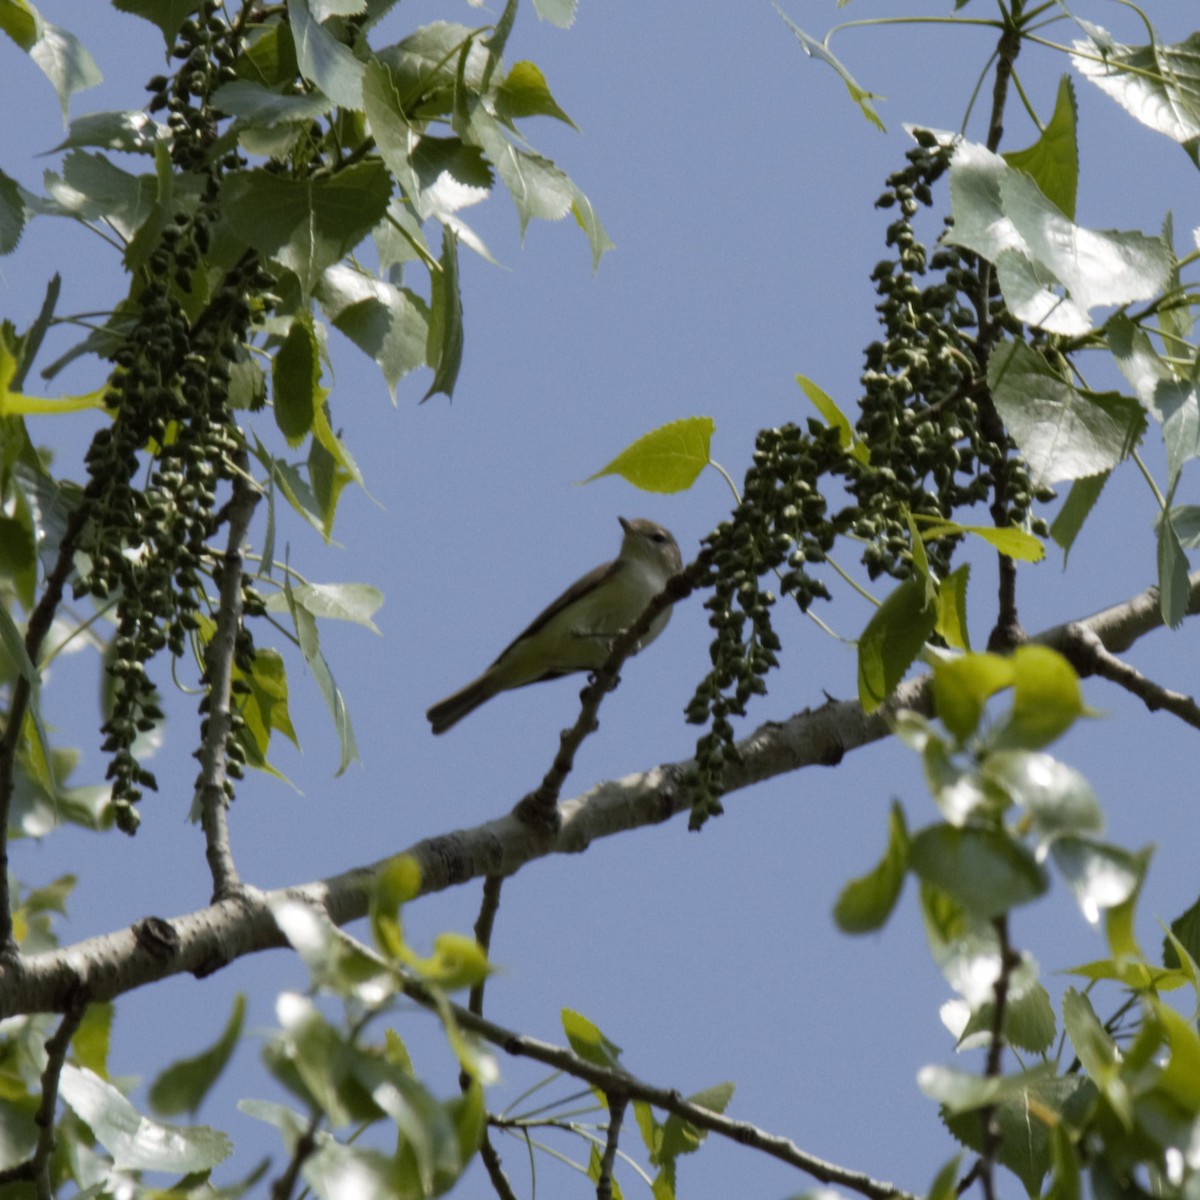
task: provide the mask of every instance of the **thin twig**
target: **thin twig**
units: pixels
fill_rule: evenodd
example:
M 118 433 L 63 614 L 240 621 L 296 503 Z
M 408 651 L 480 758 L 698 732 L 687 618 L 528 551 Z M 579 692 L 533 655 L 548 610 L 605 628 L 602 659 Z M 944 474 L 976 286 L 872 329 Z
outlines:
M 237 640 L 243 617 L 243 562 L 245 537 L 260 494 L 249 478 L 245 449 L 238 453 L 227 515 L 229 520 L 227 551 L 218 575 L 219 599 L 215 630 L 205 652 L 205 675 L 208 716 L 199 752 L 200 772 L 197 781 L 197 802 L 206 843 L 206 854 L 213 882 L 214 901 L 235 894 L 241 885 L 232 853 L 228 829 L 226 788 L 229 778 L 228 748 L 233 732 L 232 687 Z
M 473 1014 L 465 1008 L 450 1006 L 460 1026 L 475 1033 L 512 1056 L 529 1058 L 572 1075 L 609 1094 L 621 1094 L 628 1100 L 640 1100 L 700 1128 L 767 1154 L 821 1181 L 878 1200 L 916 1200 L 913 1196 L 894 1185 L 808 1154 L 787 1138 L 771 1134 L 747 1122 L 734 1120 L 683 1098 L 678 1091 L 649 1084 L 620 1069 L 599 1066 L 579 1058 L 571 1050 L 535 1039 Z M 434 1006 L 434 1002 L 422 986 L 405 985 L 406 994 L 422 1005 Z
M 498 911 L 504 878 L 498 874 L 485 877 L 480 909 L 474 928 L 476 942 L 489 953 L 495 917 Z M 481 1141 L 480 1156 L 496 1194 L 502 1200 L 516 1200 L 516 1196 L 504 1171 L 499 1153 L 492 1142 L 488 1131 L 485 1127 Z M 486 975 L 470 990 L 468 1007 L 470 1011 L 478 1015 L 482 1015 Z M 465 1093 L 471 1082 L 470 1076 L 464 1071 L 460 1075 L 460 1087 Z
M 663 591 L 651 600 L 639 618 L 615 639 L 606 661 L 590 678 L 580 695 L 581 707 L 575 724 L 562 732 L 558 751 L 540 786 L 520 801 L 513 812 L 521 821 L 550 835 L 558 830 L 557 804 L 565 781 L 573 767 L 575 755 L 587 736 L 598 728 L 597 714 L 606 694 L 617 686 L 621 665 L 635 652 L 640 641 L 660 614 L 693 592 L 710 570 L 708 551 L 703 551 L 696 559 L 668 581 Z
M 623 1092 L 615 1093 L 609 1092 L 607 1096 L 609 1119 L 604 1153 L 602 1157 L 600 1171 L 596 1189 L 597 1200 L 612 1200 L 613 1192 L 612 1174 L 618 1149 L 620 1133 L 626 1108 L 628 1104 L 628 1096 Z
M 317 1147 L 316 1135 L 320 1125 L 322 1115 L 318 1112 L 314 1112 L 306 1130 L 297 1140 L 287 1167 L 281 1176 L 271 1186 L 271 1200 L 289 1200 L 299 1178 L 304 1163 L 315 1151 Z
M 31 1158 L 0 1172 L 0 1186 L 18 1182 L 33 1182 L 38 1200 L 51 1200 L 53 1193 L 50 1165 L 55 1145 L 55 1118 L 60 1077 L 71 1041 L 79 1027 L 87 1008 L 87 1003 L 78 994 L 76 1000 L 65 1013 L 55 1033 L 45 1044 L 47 1059 L 41 1078 L 42 1084 L 41 1100 L 34 1119 L 39 1131 L 36 1146 Z
M 992 922 L 999 948 L 999 971 L 993 987 L 993 1007 L 991 1031 L 984 1072 L 985 1079 L 999 1078 L 1002 1072 L 1002 1063 L 1005 1040 L 1004 1035 L 1007 1007 L 1012 972 L 1020 961 L 1009 943 L 1007 915 L 1001 915 Z M 985 1200 L 996 1200 L 994 1169 L 1002 1138 L 995 1106 L 989 1105 L 980 1110 L 983 1136 L 981 1153 L 977 1173 Z

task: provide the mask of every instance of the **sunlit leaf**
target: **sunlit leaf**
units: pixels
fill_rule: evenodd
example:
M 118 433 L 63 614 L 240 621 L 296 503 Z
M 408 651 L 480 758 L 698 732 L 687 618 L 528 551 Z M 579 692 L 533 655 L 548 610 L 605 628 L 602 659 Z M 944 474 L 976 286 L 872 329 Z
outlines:
M 170 1126 L 143 1117 L 118 1090 L 90 1071 L 65 1064 L 60 1078 L 59 1091 L 63 1100 L 88 1127 L 112 1157 L 117 1170 L 143 1170 L 165 1172 L 175 1175 L 210 1170 L 227 1157 L 232 1147 L 224 1134 L 203 1126 Z
M 1035 143 L 1027 149 L 1006 152 L 1003 156 L 1008 166 L 1031 175 L 1041 192 L 1069 218 L 1074 220 L 1078 177 L 1078 151 L 1076 133 L 1077 109 L 1073 84 L 1069 76 L 1064 75 L 1060 80 L 1054 112 Z
M 981 653 L 935 662 L 933 669 L 934 706 L 938 716 L 954 736 L 962 742 L 976 731 L 986 703 L 996 692 L 1011 685 L 1014 677 L 1014 666 L 1011 658 L 989 653 Z
M 1020 448 L 1037 485 L 1081 478 L 1106 472 L 1123 460 L 1140 441 L 1147 425 L 1140 403 L 1116 393 L 1081 393 L 1050 367 L 1043 357 L 1021 341 L 1001 341 L 995 346 L 988 362 L 988 382 L 997 408 L 1007 429 Z
M 678 492 L 689 488 L 710 460 L 710 445 L 716 423 L 709 417 L 691 417 L 677 420 L 659 427 L 637 439 L 605 466 L 582 482 L 589 482 L 607 475 L 619 475 L 635 486 L 649 492 L 666 493 Z
M 870 102 L 883 98 L 863 88 L 857 83 L 844 65 L 830 52 L 825 44 L 807 34 L 791 21 L 779 6 L 777 0 L 773 0 L 776 10 L 791 30 L 807 55 L 831 67 L 843 81 L 851 98 L 867 120 L 881 132 L 886 132 L 886 128 Z
M 827 424 L 837 429 L 840 445 L 845 450 L 849 450 L 853 457 L 864 465 L 869 464 L 870 454 L 868 445 L 857 438 L 851 422 L 829 395 L 814 382 L 804 375 L 796 374 L 796 381 Z
M 998 916 L 1013 908 L 1030 902 L 1044 893 L 1048 885 L 1045 874 L 1032 855 L 1022 844 L 1002 831 L 972 826 L 961 828 L 940 824 L 928 827 L 913 836 L 910 847 L 910 863 L 920 878 L 947 893 L 975 914 L 989 918 Z
M 936 604 L 927 604 L 924 581 L 912 577 L 898 585 L 873 614 L 858 641 L 858 699 L 867 712 L 874 711 L 891 695 L 933 631 L 938 615 Z
M 1096 31 L 1105 37 L 1102 45 L 1094 38 L 1076 43 L 1072 61 L 1081 74 L 1099 87 L 1142 123 L 1182 144 L 1187 144 L 1200 136 L 1200 33 L 1193 33 L 1181 43 L 1132 46 L 1116 43 L 1101 30 Z

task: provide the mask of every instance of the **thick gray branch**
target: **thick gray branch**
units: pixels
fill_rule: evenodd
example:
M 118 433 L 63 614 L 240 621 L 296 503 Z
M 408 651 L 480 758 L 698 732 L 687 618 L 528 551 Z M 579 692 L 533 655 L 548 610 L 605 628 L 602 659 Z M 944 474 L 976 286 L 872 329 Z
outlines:
M 248 891 L 172 920 L 149 917 L 126 929 L 43 954 L 0 964 L 0 1018 L 37 1011 L 65 1011 L 81 992 L 90 1000 L 108 999 L 170 975 L 189 973 L 204 977 L 243 955 L 285 945 L 262 892 Z M 437 892 L 483 876 L 513 874 L 527 863 L 550 854 L 581 852 L 596 839 L 664 821 L 690 807 L 684 783 L 690 762 L 663 765 L 604 784 L 559 805 L 561 824 L 555 833 L 535 829 L 510 814 L 476 827 L 426 839 L 405 850 L 420 866 L 423 893 Z M 887 712 L 898 707 L 929 712 L 929 677 L 903 683 L 885 709 L 867 716 L 856 702 L 832 701 L 779 723 L 768 722 L 739 744 L 742 760 L 727 772 L 728 793 L 804 767 L 836 764 L 845 753 L 889 735 Z M 1162 624 L 1154 588 L 1123 604 L 1043 632 L 1035 641 L 1066 650 L 1080 626 L 1096 635 L 1107 650 L 1120 651 Z M 379 863 L 276 893 L 320 905 L 339 926 L 366 915 L 371 881 Z M 1191 576 L 1191 613 L 1200 612 L 1200 574 Z

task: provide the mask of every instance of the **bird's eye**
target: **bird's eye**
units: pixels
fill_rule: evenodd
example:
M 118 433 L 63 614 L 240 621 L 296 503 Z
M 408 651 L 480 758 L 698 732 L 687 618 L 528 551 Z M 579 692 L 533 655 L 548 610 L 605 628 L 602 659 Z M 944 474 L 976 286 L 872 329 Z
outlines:
M 664 543 L 666 539 L 664 534 L 660 532 L 651 533 L 651 540 L 658 544 Z

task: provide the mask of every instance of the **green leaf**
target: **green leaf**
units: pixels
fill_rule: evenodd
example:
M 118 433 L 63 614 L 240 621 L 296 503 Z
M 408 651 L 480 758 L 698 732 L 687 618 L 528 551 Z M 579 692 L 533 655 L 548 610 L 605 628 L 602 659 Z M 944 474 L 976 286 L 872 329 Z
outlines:
M 315 617 L 293 599 L 291 583 L 285 578 L 285 594 L 288 598 L 288 606 L 294 622 L 301 651 L 330 712 L 339 741 L 340 757 L 337 775 L 342 775 L 352 761 L 358 761 L 359 755 L 348 709 L 331 671 L 320 649 L 318 631 Z
M 32 4 L 5 0 L 0 5 L 0 26 L 30 57 L 52 84 L 58 96 L 65 124 L 71 95 L 97 85 L 103 77 L 91 55 L 77 38 L 68 31 L 41 18 Z
M 866 712 L 873 712 L 891 695 L 933 631 L 937 620 L 937 606 L 926 602 L 925 584 L 921 579 L 910 578 L 896 587 L 871 617 L 858 641 L 858 698 Z
M 1200 549 L 1200 506 L 1194 505 L 1172 506 L 1169 511 L 1169 518 L 1181 546 L 1186 549 Z
M 486 111 L 481 103 L 470 109 L 468 124 L 471 138 L 481 145 L 509 192 L 517 209 L 522 236 L 530 219 L 559 220 L 572 210 L 575 198 L 573 186 L 567 175 L 549 159 L 513 144 L 507 135 L 504 126 Z
M 1121 905 L 1134 894 L 1140 881 L 1140 864 L 1136 856 L 1120 848 L 1068 833 L 1051 842 L 1050 851 L 1056 865 L 1071 888 L 1085 917 L 1093 923 L 1098 922 L 1101 911 Z
M 669 493 L 688 490 L 710 460 L 710 446 L 716 423 L 710 417 L 689 417 L 670 422 L 644 435 L 628 446 L 605 466 L 581 482 L 587 483 L 607 475 L 618 475 L 642 490 L 658 493 Z
M 1005 298 L 1014 314 L 1029 324 L 1039 324 L 1053 332 L 1080 334 L 1090 328 L 1089 309 L 1098 306 L 1118 306 L 1155 297 L 1170 281 L 1173 256 L 1161 239 L 1134 232 L 1094 231 L 1076 225 L 1040 192 L 1034 180 L 982 146 L 962 141 L 956 148 L 951 168 L 951 203 L 953 222 L 946 239 L 972 250 L 995 264 Z
M 431 304 L 426 356 L 427 361 L 434 370 L 434 378 L 421 402 L 440 392 L 451 398 L 461 364 L 464 345 L 462 302 L 459 287 L 459 271 L 456 235 L 444 224 L 442 234 L 442 253 L 439 263 L 440 269 L 431 275 Z
M 1200 898 L 1170 923 L 1170 930 L 1187 954 L 1194 960 L 1200 960 Z M 1179 968 L 1179 957 L 1172 943 L 1164 940 L 1163 963 L 1168 968 L 1175 969 Z
M 290 719 L 288 704 L 288 684 L 284 660 L 277 651 L 265 647 L 255 649 L 251 672 L 247 675 L 238 668 L 235 675 L 249 687 L 249 692 L 241 697 L 238 709 L 244 723 L 239 742 L 248 753 L 248 762 L 261 769 L 268 769 L 267 754 L 272 731 L 278 731 L 299 748 L 298 737 Z
M 1017 1075 L 983 1077 L 962 1069 L 933 1066 L 920 1068 L 917 1079 L 919 1089 L 952 1114 L 970 1113 L 999 1104 L 1006 1099 L 1024 1096 L 1031 1086 L 1047 1082 L 1051 1067 L 1039 1066 Z
M 863 933 L 881 928 L 886 922 L 900 896 L 907 867 L 908 835 L 902 808 L 894 801 L 889 814 L 887 847 L 881 860 L 869 873 L 851 881 L 843 888 L 834 909 L 834 920 L 844 933 Z
M 674 1160 L 683 1154 L 694 1153 L 707 1136 L 707 1131 L 671 1113 L 663 1124 L 657 1152 L 651 1160 L 657 1166 Z M 724 1113 L 734 1093 L 734 1084 L 726 1082 L 706 1089 L 687 1098 L 688 1102 L 716 1113 Z
M 324 311 L 335 327 L 375 361 L 381 369 L 394 404 L 398 382 L 413 369 L 425 364 L 430 324 L 430 310 L 424 300 L 408 289 L 372 277 L 346 264 L 336 264 L 324 273 L 318 295 Z
M 235 232 L 255 249 L 272 258 L 296 274 L 306 295 L 317 288 L 324 271 L 347 253 L 380 221 L 386 211 L 392 187 L 386 166 L 379 162 L 361 162 L 322 178 L 302 180 L 287 179 L 262 170 L 239 172 L 226 177 L 222 208 Z
M 998 1102 L 992 1117 L 1000 1133 L 998 1161 L 1017 1176 L 1030 1196 L 1038 1196 L 1042 1189 L 1042 1180 L 1053 1163 L 1052 1132 L 1055 1125 L 1081 1126 L 1095 1103 L 1095 1089 L 1086 1079 L 1078 1076 L 1048 1077 L 1027 1072 L 1025 1084 L 1020 1084 Z M 943 1114 L 947 1127 L 958 1141 L 977 1152 L 983 1151 L 983 1125 L 977 1110 L 972 1109 L 953 1115 Z M 1035 1113 L 1059 1114 L 1059 1121 L 1037 1119 Z
M 1012 684 L 1014 677 L 1013 659 L 990 653 L 979 653 L 935 662 L 933 666 L 933 691 L 936 714 L 960 743 L 976 732 L 987 701 L 998 691 Z
M 1190 596 L 1190 585 L 1187 559 L 1168 513 L 1160 513 L 1156 526 L 1159 602 L 1164 621 L 1170 628 L 1178 628 L 1188 611 Z
M 919 514 L 911 514 L 912 519 L 920 526 L 922 540 L 929 541 L 948 536 L 970 535 L 980 538 L 1001 553 L 1020 561 L 1039 562 L 1044 556 L 1044 547 L 1038 538 L 1015 526 L 1004 527 L 967 525 Z
M 529 116 L 540 115 L 550 116 L 576 128 L 574 123 L 555 101 L 541 71 L 534 63 L 527 61 L 517 61 L 511 68 L 503 80 L 496 86 L 495 103 L 497 115 L 509 121 Z
M 970 651 L 967 624 L 966 597 L 971 565 L 965 562 L 939 583 L 937 594 L 937 616 L 935 630 L 952 649 Z
M 577 0 L 534 0 L 534 8 L 539 18 L 561 28 L 569 28 L 574 22 L 577 4 Z
M 1050 536 L 1063 550 L 1065 568 L 1070 551 L 1085 521 L 1098 499 L 1111 472 L 1105 471 L 1073 481 L 1066 500 L 1050 526 Z
M 939 1170 L 927 1194 L 926 1200 L 957 1200 L 958 1193 L 956 1185 L 959 1164 L 961 1159 L 961 1155 L 957 1155 L 945 1163 Z M 960 0 L 959 6 L 967 0 Z
M 58 1084 L 61 1098 L 88 1127 L 112 1157 L 117 1171 L 152 1171 L 169 1173 L 173 1176 L 212 1169 L 227 1157 L 232 1147 L 224 1134 L 203 1126 L 175 1126 L 159 1123 L 142 1116 L 117 1089 L 90 1071 L 65 1064 Z
M 337 105 L 348 110 L 361 110 L 363 106 L 363 87 L 364 63 L 357 59 L 349 47 L 339 41 L 321 24 L 311 8 L 311 0 L 287 0 L 288 17 L 301 73 Z
M 245 996 L 239 992 L 235 997 L 230 1015 L 222 1032 L 212 1045 L 196 1056 L 176 1061 L 159 1073 L 149 1090 L 148 1099 L 155 1111 L 166 1116 L 173 1116 L 183 1113 L 195 1113 L 225 1068 L 240 1038 L 245 1014 Z
M 1059 836 L 1098 833 L 1103 827 L 1103 815 L 1095 792 L 1084 776 L 1073 768 L 1042 752 L 1014 750 L 988 754 L 981 766 L 981 774 L 989 785 L 1000 788 L 1009 800 L 1027 810 L 1034 833 L 1044 845 Z
M 193 14 L 196 8 L 196 0 L 113 0 L 113 5 L 117 10 L 139 16 L 156 25 L 162 32 L 168 48 L 173 43 L 184 21 Z
M 869 101 L 883 98 L 866 90 L 859 85 L 840 61 L 829 51 L 826 44 L 818 41 L 803 31 L 788 18 L 776 0 L 772 0 L 776 10 L 798 40 L 807 55 L 831 67 L 843 81 L 851 98 L 867 120 L 881 132 L 886 132 L 886 128 Z
M 361 625 L 375 633 L 380 632 L 371 619 L 383 602 L 383 594 L 376 586 L 365 584 L 298 584 L 291 587 L 289 597 L 276 592 L 267 602 L 268 611 L 284 612 L 294 605 L 300 606 L 317 618 L 342 620 Z
M 26 224 L 27 216 L 21 188 L 17 182 L 0 170 L 0 255 L 7 254 L 16 248 Z
M 46 192 L 64 212 L 88 222 L 102 221 L 109 223 L 123 240 L 130 242 L 155 211 L 159 187 L 157 179 L 151 174 L 133 175 L 117 167 L 105 155 L 75 150 L 64 156 L 61 177 L 52 172 L 45 173 Z
M 1182 144 L 1187 144 L 1200 136 L 1200 33 L 1193 33 L 1181 43 L 1130 46 L 1117 43 L 1097 28 L 1104 41 L 1101 45 L 1095 37 L 1076 43 L 1072 61 L 1081 74 L 1099 87 L 1142 123 Z
M 275 422 L 290 446 L 297 446 L 311 432 L 317 410 L 323 404 L 328 391 L 319 386 L 321 371 L 319 350 L 310 315 L 304 311 L 293 320 L 282 345 L 272 360 L 272 391 Z
M 0 603 L 0 648 L 21 675 L 25 677 L 30 688 L 29 701 L 22 733 L 22 741 L 42 766 L 42 783 L 52 800 L 56 796 L 57 790 L 51 745 L 42 715 L 40 691 L 41 677 L 28 655 L 23 635 L 17 627 L 6 605 Z
M 969 826 L 958 829 L 944 823 L 925 828 L 913 837 L 910 848 L 910 864 L 920 878 L 945 892 L 972 913 L 985 918 L 997 917 L 1044 894 L 1048 885 L 1045 874 L 1032 855 L 1022 844 L 1000 830 Z
M 1191 380 L 1179 378 L 1167 363 L 1158 356 L 1145 333 L 1121 314 L 1109 321 L 1108 336 L 1109 346 L 1123 373 L 1134 387 L 1143 406 L 1160 423 L 1168 460 L 1168 490 L 1173 490 L 1184 463 L 1200 455 L 1200 401 L 1195 384 Z
M 1028 464 L 1036 486 L 1095 475 L 1109 470 L 1125 458 L 1141 439 L 1147 425 L 1140 403 L 1115 393 L 1084 393 L 1077 390 L 1050 367 L 1043 357 L 1021 341 L 1001 341 L 993 349 L 988 362 L 988 382 L 999 414 Z
M 1037 1054 L 1044 1054 L 1052 1045 L 1056 1032 L 1055 1014 L 1047 991 L 1037 979 L 1031 963 L 1027 960 L 1011 975 L 1004 1016 L 1003 1039 L 1014 1047 Z M 973 1011 L 958 1040 L 959 1051 L 977 1044 L 988 1047 L 995 1022 L 995 999 L 990 999 Z
M 144 111 L 127 111 L 89 113 L 75 119 L 70 124 L 67 138 L 54 148 L 54 152 L 89 146 L 129 153 L 153 154 L 156 144 L 167 136 L 167 130 Z
M 23 51 L 28 52 L 39 37 L 43 23 L 39 13 L 28 0 L 0 0 L 0 29 L 12 39 Z
M 839 444 L 843 450 L 848 450 L 856 460 L 864 465 L 869 465 L 870 453 L 867 444 L 858 439 L 849 420 L 829 395 L 805 375 L 797 374 L 795 380 L 816 408 L 828 426 L 838 429 Z
M 1070 987 L 1063 998 L 1063 1011 L 1064 1029 L 1085 1071 L 1102 1090 L 1107 1090 L 1119 1076 L 1122 1059 L 1121 1052 L 1098 1018 L 1087 996 Z
M 1029 325 L 1041 328 L 1047 332 L 1068 336 L 1080 336 L 1091 331 L 1092 323 L 1087 311 L 1067 295 L 1060 279 L 1045 265 L 1033 260 L 1023 252 L 1008 247 L 998 254 L 995 261 L 996 278 L 1007 305 L 1012 314 Z
M 331 101 L 322 93 L 282 94 L 252 80 L 235 80 L 217 87 L 212 96 L 212 106 L 232 117 L 239 118 L 253 127 L 270 128 L 280 124 L 307 124 L 327 114 L 332 106 Z
M 1164 1096 L 1178 1105 L 1193 1121 L 1200 1110 L 1200 1038 L 1189 1020 L 1158 999 L 1151 997 L 1150 1002 L 1157 1018 L 1165 1028 L 1171 1056 L 1154 1081 L 1154 1092 Z
M 76 1065 L 88 1069 L 102 1079 L 106 1077 L 112 1023 L 116 1007 L 110 1002 L 97 1002 L 89 1005 L 71 1041 L 72 1056 Z
M 1013 656 L 1014 674 L 1014 701 L 1006 720 L 998 727 L 993 742 L 995 748 L 1037 750 L 1057 739 L 1081 716 L 1086 714 L 1078 678 L 1069 662 L 1058 652 L 1043 646 L 1028 644 L 1017 648 Z
M 564 1031 L 573 1052 L 585 1061 L 598 1066 L 609 1068 L 620 1068 L 620 1048 L 606 1038 L 596 1025 L 581 1014 L 571 1009 L 563 1009 L 560 1015 Z
M 572 181 L 571 186 L 573 199 L 572 211 L 577 223 L 587 236 L 591 250 L 593 271 L 596 271 L 604 254 L 615 247 L 588 197 Z
M 1024 150 L 1007 152 L 1003 156 L 1008 165 L 1031 176 L 1042 193 L 1068 218 L 1074 220 L 1078 177 L 1078 153 L 1076 133 L 1077 109 L 1072 79 L 1065 75 L 1060 78 L 1054 113 L 1034 145 Z

